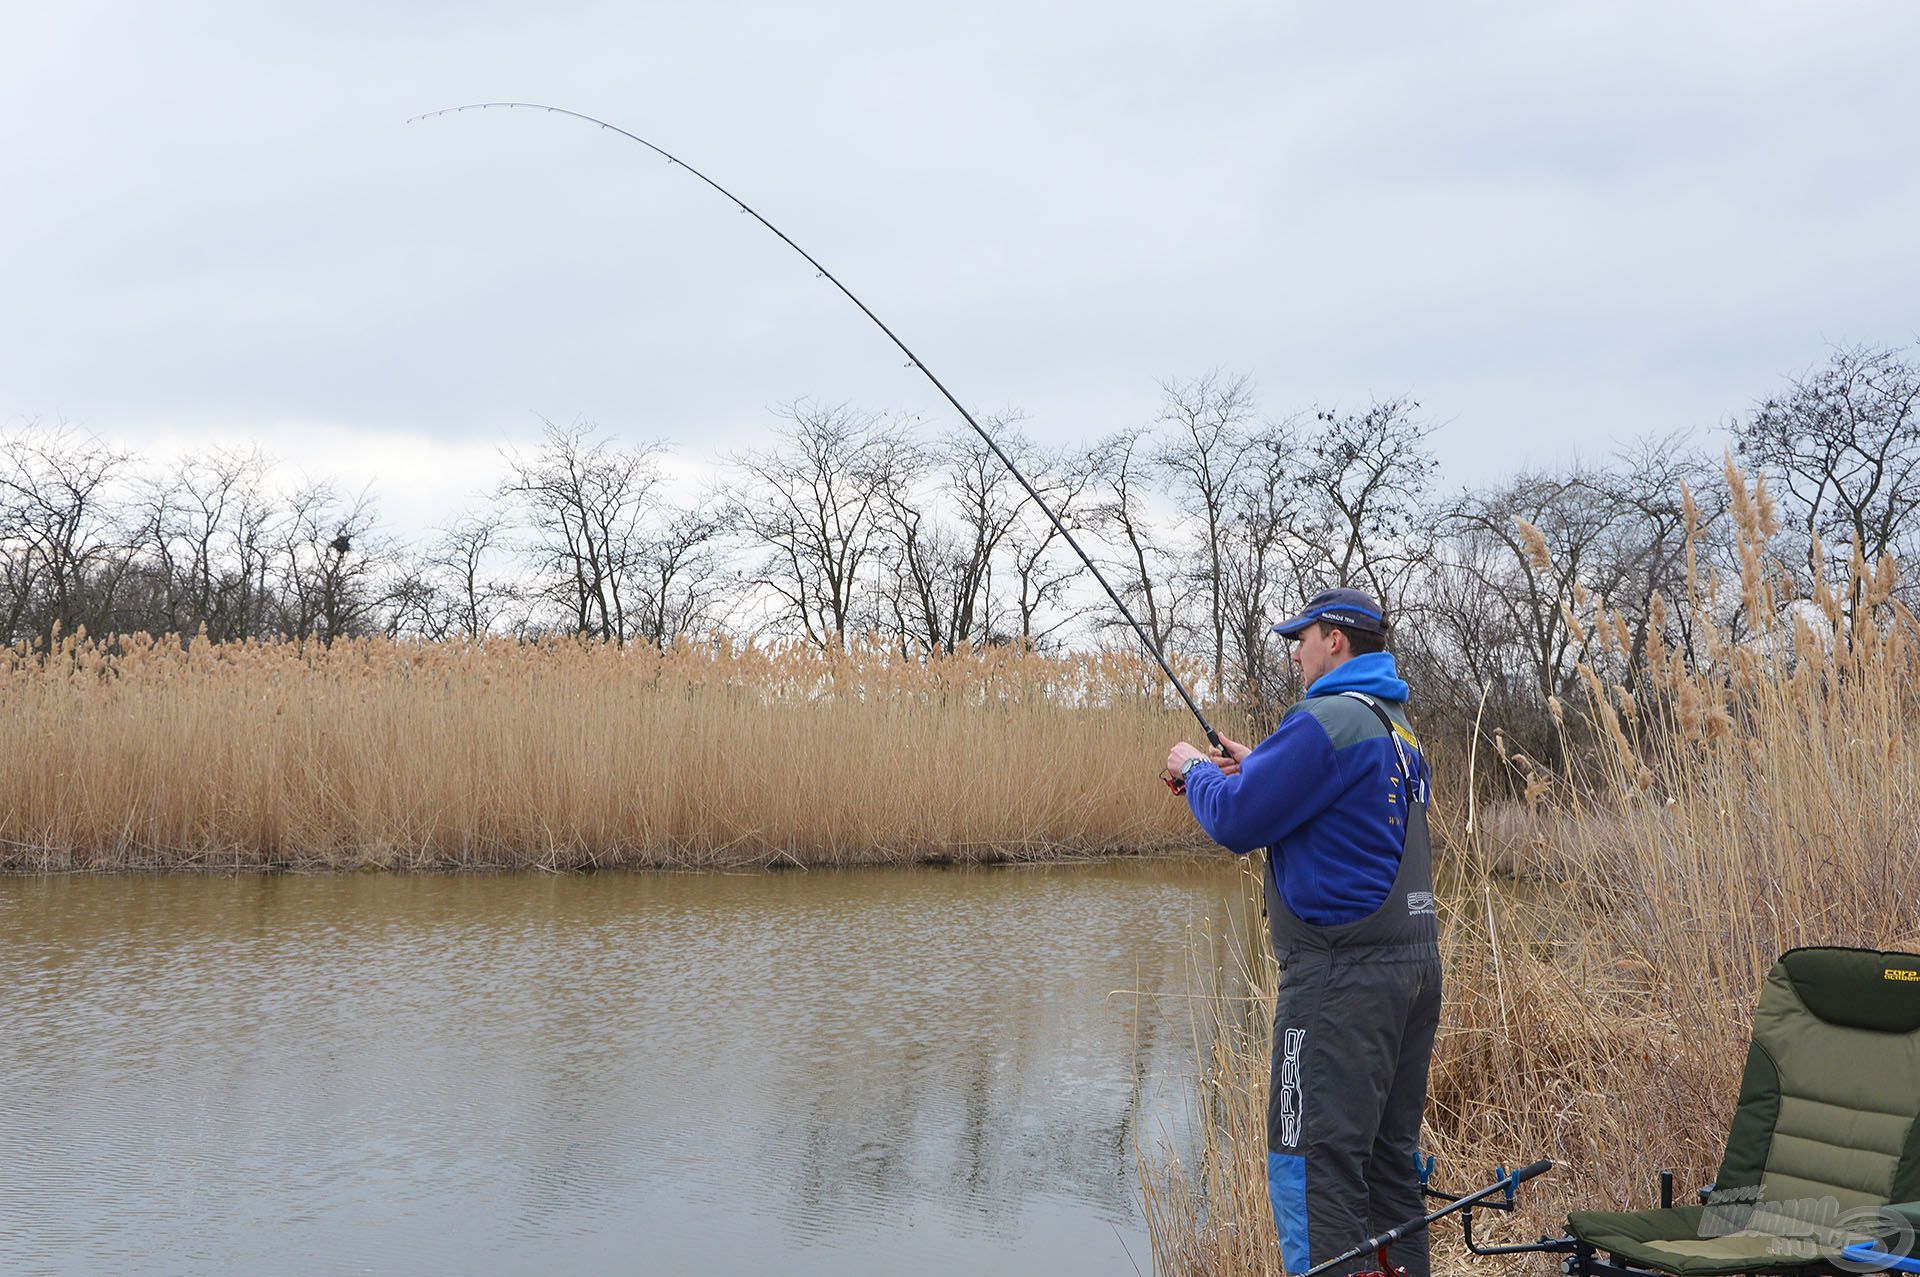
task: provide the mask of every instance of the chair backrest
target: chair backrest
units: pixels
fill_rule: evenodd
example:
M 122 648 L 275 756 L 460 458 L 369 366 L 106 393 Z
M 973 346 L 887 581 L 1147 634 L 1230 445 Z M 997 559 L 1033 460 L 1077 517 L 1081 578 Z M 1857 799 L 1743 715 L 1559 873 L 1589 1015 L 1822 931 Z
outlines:
M 1740 1190 L 1766 1202 L 1835 1202 L 1842 1211 L 1920 1199 L 1920 955 L 1845 948 L 1800 948 L 1785 953 L 1769 971 L 1755 1013 L 1749 1055 L 1717 1185 L 1721 1191 Z

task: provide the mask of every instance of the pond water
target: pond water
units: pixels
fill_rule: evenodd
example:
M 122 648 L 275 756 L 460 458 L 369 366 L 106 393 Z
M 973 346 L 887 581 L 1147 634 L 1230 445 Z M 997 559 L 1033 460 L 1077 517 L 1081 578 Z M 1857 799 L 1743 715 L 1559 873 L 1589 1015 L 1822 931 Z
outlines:
M 1136 1144 L 1184 1141 L 1194 1044 L 1187 994 L 1192 943 L 1233 917 L 1245 928 L 1247 891 L 1227 859 L 1212 863 L 1129 861 L 1059 867 L 563 876 L 124 876 L 0 880 L 0 1272 L 69 1273 L 458 1273 L 1109 1274 L 1151 1270 L 1136 1180 Z

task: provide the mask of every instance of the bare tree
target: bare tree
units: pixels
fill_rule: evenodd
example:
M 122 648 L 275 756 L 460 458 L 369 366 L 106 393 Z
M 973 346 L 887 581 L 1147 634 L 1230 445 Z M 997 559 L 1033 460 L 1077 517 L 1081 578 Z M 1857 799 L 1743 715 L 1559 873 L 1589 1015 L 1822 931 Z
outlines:
M 55 621 L 100 631 L 108 627 L 113 615 L 113 594 L 125 562 L 119 483 L 130 459 L 123 453 L 65 426 L 44 432 L 30 426 L 0 436 L 0 581 L 6 590 L 4 622 L 7 641 L 47 633 Z
M 1853 346 L 1834 348 L 1825 365 L 1792 379 L 1786 390 L 1767 399 L 1733 427 L 1737 451 L 1775 484 L 1797 534 L 1798 553 L 1813 574 L 1825 573 L 1833 564 L 1813 561 L 1814 545 L 1822 538 L 1842 564 L 1857 544 L 1869 563 L 1914 549 L 1915 512 L 1920 510 L 1920 369 L 1903 350 Z
M 1093 501 L 1088 511 L 1090 524 L 1122 546 L 1123 561 L 1108 578 L 1118 577 L 1117 590 L 1163 653 L 1169 648 L 1179 627 L 1194 579 L 1178 571 L 1176 553 L 1151 507 L 1156 488 L 1149 431 L 1143 426 L 1115 433 L 1096 447 L 1093 463 Z M 1107 627 L 1125 624 L 1118 615 L 1110 614 L 1103 621 Z
M 1451 522 L 1466 544 L 1453 566 L 1480 585 L 1480 606 L 1489 606 L 1505 616 L 1525 673 L 1541 701 L 1573 690 L 1574 664 L 1585 656 L 1591 639 L 1568 622 L 1591 561 L 1601 558 L 1601 545 L 1619 511 L 1603 497 L 1603 487 L 1585 472 L 1525 474 L 1490 492 L 1464 495 L 1452 511 Z M 1485 681 L 1497 681 L 1516 670 L 1503 662 L 1508 653 L 1485 645 L 1467 655 L 1475 674 Z
M 515 583 L 498 577 L 497 564 L 508 530 L 507 514 L 495 509 L 464 513 L 443 526 L 420 563 L 414 569 L 401 595 L 412 608 L 401 628 L 417 630 L 430 638 L 477 638 L 495 632 L 512 607 L 521 602 L 523 593 Z
M 1301 556 L 1295 549 L 1301 532 L 1295 525 L 1298 506 L 1296 482 L 1299 448 L 1297 424 L 1291 419 L 1267 423 L 1250 432 L 1247 454 L 1231 484 L 1225 518 L 1221 564 L 1228 653 L 1242 702 L 1256 714 L 1272 709 L 1292 682 L 1292 668 L 1269 638 L 1269 629 L 1283 606 L 1280 599 L 1295 575 L 1290 569 Z
M 630 576 L 635 636 L 660 646 L 712 627 L 720 620 L 722 569 L 721 544 L 730 529 L 727 512 L 704 498 L 691 505 L 667 510 L 647 539 Z
M 1398 580 L 1419 557 L 1417 517 L 1438 464 L 1426 441 L 1435 427 L 1414 417 L 1420 405 L 1407 398 L 1374 402 L 1358 413 L 1316 410 L 1314 431 L 1304 440 L 1306 456 L 1297 482 L 1308 498 L 1311 526 L 1308 535 L 1319 559 L 1317 576 L 1324 585 L 1358 585 L 1384 601 L 1399 597 Z
M 926 459 L 934 464 L 940 501 L 928 499 L 935 495 L 897 485 L 886 494 L 885 595 L 900 637 L 929 651 L 953 652 L 963 643 L 992 637 L 992 566 L 1029 498 L 999 458 L 974 435 L 948 437 L 929 451 Z M 1005 451 L 1024 460 L 1029 448 L 1003 418 L 986 422 Z M 951 522 L 941 517 L 942 507 L 953 516 Z
M 9 641 L 47 633 L 56 620 L 68 628 L 85 624 L 98 631 L 111 614 L 111 598 L 87 586 L 107 584 L 118 574 L 114 554 L 126 545 L 115 490 L 130 457 L 64 425 L 44 433 L 30 425 L 0 437 L 0 578 L 6 585 L 6 637 Z
M 1630 634 L 1621 678 L 1636 685 L 1653 622 L 1653 600 L 1656 594 L 1673 603 L 1685 599 L 1688 586 L 1687 551 L 1689 536 L 1687 497 L 1692 496 L 1702 526 L 1693 529 L 1696 545 L 1707 549 L 1710 563 L 1732 564 L 1736 555 L 1725 539 L 1727 496 L 1707 459 L 1684 433 L 1634 441 L 1617 453 L 1612 468 L 1587 477 L 1616 508 L 1616 516 L 1602 537 L 1587 583 L 1629 622 Z M 1690 658 L 1697 652 L 1692 608 L 1669 608 L 1669 643 L 1677 639 Z
M 1226 560 L 1227 523 L 1237 475 L 1253 444 L 1247 428 L 1254 415 L 1254 396 L 1247 376 L 1229 377 L 1215 370 L 1189 380 L 1162 382 L 1163 402 L 1158 422 L 1173 436 L 1156 450 L 1155 459 L 1178 505 L 1197 525 L 1198 553 L 1190 563 L 1207 603 L 1214 695 L 1225 695 L 1228 617 Z
M 772 450 L 745 454 L 735 462 L 747 481 L 733 511 L 739 529 L 763 554 L 755 581 L 779 600 L 779 620 L 822 648 L 842 643 L 875 614 L 866 596 L 879 547 L 879 535 L 890 497 L 908 480 L 913 447 L 902 426 L 841 405 L 825 406 L 799 400 L 780 411 L 788 426 L 783 444 Z
M 1545 749 L 1556 739 L 1529 644 L 1531 609 L 1513 604 L 1510 594 L 1522 572 L 1515 554 L 1525 552 L 1517 539 L 1510 539 L 1500 494 L 1463 492 L 1445 512 L 1435 511 L 1442 528 L 1428 557 L 1405 593 L 1414 606 L 1402 606 L 1396 618 L 1394 648 L 1401 673 L 1418 691 L 1423 729 L 1453 741 L 1467 737 L 1484 707 L 1487 720 L 1532 752 Z
M 141 624 L 155 632 L 189 633 L 204 627 L 209 638 L 219 641 L 262 634 L 267 624 L 266 581 L 269 535 L 278 515 L 266 491 L 267 462 L 257 450 L 238 451 L 215 449 L 181 459 L 169 473 L 144 481 L 135 511 L 136 551 L 145 559 L 148 600 Z
M 1012 609 L 1018 624 L 1012 636 L 1032 645 L 1045 644 L 1082 614 L 1069 603 L 1068 589 L 1085 572 L 1083 563 L 1066 543 L 1059 527 L 1036 505 L 1024 506 L 1007 531 L 1006 544 Z M 1096 467 L 1093 453 L 1046 454 L 1033 449 L 1022 457 L 1023 470 L 1042 498 L 1067 527 L 1076 528 Z
M 630 578 L 641 568 L 648 546 L 646 525 L 660 480 L 658 458 L 664 445 L 650 442 L 622 448 L 584 421 L 563 427 L 544 420 L 543 442 L 533 455 L 508 454 L 509 476 L 500 489 L 501 496 L 517 504 L 533 539 L 528 546 L 543 577 L 541 592 L 562 613 L 573 632 L 623 642 L 634 630 L 628 614 Z
M 308 482 L 291 493 L 275 539 L 275 567 L 281 600 L 280 633 L 292 638 L 316 638 L 327 645 L 340 638 L 385 630 L 381 612 L 391 596 L 383 576 L 391 565 L 391 548 L 375 536 L 375 511 L 371 493 L 364 491 L 350 501 L 342 498 L 329 482 Z

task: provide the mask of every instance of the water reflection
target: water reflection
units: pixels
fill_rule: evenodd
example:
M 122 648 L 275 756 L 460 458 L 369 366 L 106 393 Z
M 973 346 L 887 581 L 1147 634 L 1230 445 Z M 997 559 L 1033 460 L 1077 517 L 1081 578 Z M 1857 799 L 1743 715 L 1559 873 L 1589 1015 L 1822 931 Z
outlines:
M 0 1075 L 8 1094 L 0 1116 L 0 1269 L 66 1272 L 745 1272 L 1116 1272 L 1147 1263 L 1132 1166 L 1136 1132 L 1178 1131 L 1192 1046 L 1185 1004 L 1188 933 L 1242 897 L 1230 865 L 1124 864 L 1071 868 L 565 877 L 92 878 L 0 881 Z

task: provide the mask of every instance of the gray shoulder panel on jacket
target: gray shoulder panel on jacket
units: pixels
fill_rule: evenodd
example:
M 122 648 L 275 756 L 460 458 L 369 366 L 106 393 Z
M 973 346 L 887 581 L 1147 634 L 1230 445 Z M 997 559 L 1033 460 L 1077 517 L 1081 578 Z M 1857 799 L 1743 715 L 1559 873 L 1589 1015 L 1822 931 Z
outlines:
M 1315 717 L 1326 732 L 1335 751 L 1364 740 L 1387 735 L 1386 729 L 1368 706 L 1352 697 L 1341 695 L 1321 695 L 1304 700 L 1290 712 L 1305 712 Z

